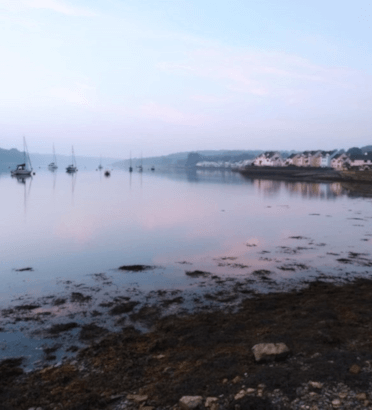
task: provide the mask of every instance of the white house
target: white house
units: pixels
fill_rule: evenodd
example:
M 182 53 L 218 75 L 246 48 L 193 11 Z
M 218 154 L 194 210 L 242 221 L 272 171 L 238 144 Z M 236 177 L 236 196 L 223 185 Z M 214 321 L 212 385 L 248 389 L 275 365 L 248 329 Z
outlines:
M 331 151 L 321 151 L 320 162 L 320 167 L 331 167 L 331 161 L 333 157 L 337 154 L 337 150 L 333 150 Z
M 270 151 L 262 154 L 255 158 L 254 162 L 252 163 L 256 166 L 269 166 L 278 167 L 282 166 L 284 161 L 283 160 L 280 153 L 278 152 Z

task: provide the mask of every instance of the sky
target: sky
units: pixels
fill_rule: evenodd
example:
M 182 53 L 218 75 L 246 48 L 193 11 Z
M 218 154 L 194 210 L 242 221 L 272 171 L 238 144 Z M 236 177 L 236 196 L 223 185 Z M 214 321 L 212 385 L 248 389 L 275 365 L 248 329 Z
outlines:
M 347 148 L 372 144 L 372 1 L 294 0 L 0 0 L 0 147 L 23 149 L 22 136 L 26 137 L 30 152 L 51 153 L 53 143 L 58 154 L 69 154 L 73 144 L 76 155 L 117 157 L 164 155 L 175 152 L 209 149 L 236 149 L 291 150 Z

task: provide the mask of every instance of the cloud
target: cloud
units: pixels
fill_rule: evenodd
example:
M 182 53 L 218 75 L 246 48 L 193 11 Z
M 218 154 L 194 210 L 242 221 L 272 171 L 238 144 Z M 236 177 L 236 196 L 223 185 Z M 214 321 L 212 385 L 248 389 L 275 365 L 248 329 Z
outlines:
M 78 16 L 91 17 L 97 15 L 89 10 L 81 7 L 71 6 L 60 0 L 0 0 L 0 9 L 15 12 L 25 11 L 31 9 L 39 9 L 50 10 L 59 13 L 71 16 Z

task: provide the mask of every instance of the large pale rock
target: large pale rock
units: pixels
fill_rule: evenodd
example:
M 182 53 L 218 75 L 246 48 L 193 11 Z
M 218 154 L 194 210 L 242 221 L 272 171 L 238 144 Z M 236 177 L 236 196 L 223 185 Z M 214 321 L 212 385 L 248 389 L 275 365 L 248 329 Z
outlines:
M 179 404 L 182 410 L 191 410 L 195 409 L 201 405 L 203 400 L 202 396 L 184 396 L 179 400 Z
M 258 362 L 276 360 L 284 359 L 290 352 L 289 348 L 283 343 L 263 343 L 253 346 L 252 349 L 253 353 L 256 361 Z

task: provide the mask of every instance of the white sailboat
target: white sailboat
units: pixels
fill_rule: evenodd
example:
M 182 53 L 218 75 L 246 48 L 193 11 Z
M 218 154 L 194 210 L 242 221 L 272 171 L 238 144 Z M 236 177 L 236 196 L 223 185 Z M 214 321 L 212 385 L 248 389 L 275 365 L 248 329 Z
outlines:
M 11 175 L 14 176 L 30 176 L 32 173 L 32 167 L 28 151 L 26 142 L 25 137 L 23 137 L 24 147 L 24 163 L 22 164 L 18 164 L 15 170 L 11 170 Z
M 52 171 L 56 170 L 57 169 L 58 169 L 56 156 L 55 153 L 55 148 L 53 143 L 53 162 L 52 162 L 48 165 L 48 169 Z
M 74 152 L 73 145 L 72 147 L 72 161 L 71 165 L 70 165 L 66 168 L 66 172 L 69 173 L 74 173 L 78 171 L 75 157 Z

